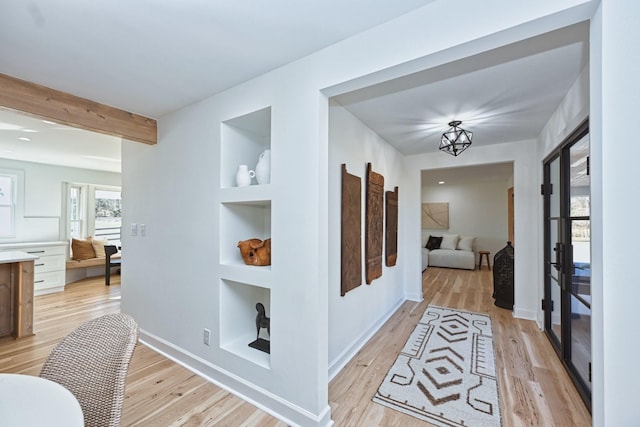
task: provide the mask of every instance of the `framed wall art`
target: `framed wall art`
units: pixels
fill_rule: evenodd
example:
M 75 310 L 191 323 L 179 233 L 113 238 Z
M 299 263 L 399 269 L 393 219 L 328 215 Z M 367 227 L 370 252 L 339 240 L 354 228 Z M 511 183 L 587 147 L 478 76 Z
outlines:
M 449 229 L 449 211 L 447 202 L 440 202 L 436 203 L 422 203 L 421 229 L 429 229 L 444 230 Z

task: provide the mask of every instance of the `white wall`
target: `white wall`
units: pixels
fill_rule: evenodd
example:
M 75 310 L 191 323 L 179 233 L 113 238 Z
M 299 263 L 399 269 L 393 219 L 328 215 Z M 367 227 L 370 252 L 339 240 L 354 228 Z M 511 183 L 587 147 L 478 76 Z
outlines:
M 398 186 L 399 199 L 403 197 L 403 156 L 375 133 L 338 104 L 331 102 L 329 116 L 329 246 L 334 249 L 329 253 L 329 284 L 328 288 L 329 308 L 329 376 L 333 377 L 344 364 L 349 360 L 392 313 L 405 298 L 403 270 L 398 265 L 388 268 L 383 261 L 382 276 L 367 286 L 365 279 L 365 249 L 366 163 L 371 162 L 374 171 L 384 176 L 385 191 L 392 191 Z M 351 174 L 361 177 L 362 211 L 361 233 L 362 239 L 362 285 L 340 297 L 341 269 L 341 171 L 341 164 L 346 164 L 347 171 Z M 398 262 L 402 264 L 404 256 L 403 249 L 399 249 Z M 398 228 L 402 228 L 404 212 L 400 211 Z
M 1 239 L 2 243 L 64 240 L 64 236 L 60 236 L 60 227 L 63 193 L 63 182 L 73 182 L 120 186 L 120 174 L 76 168 L 49 165 L 5 159 L 0 159 L 0 169 L 19 171 L 20 178 L 17 184 L 19 197 L 16 212 L 16 237 L 8 239 Z
M 429 235 L 440 236 L 444 234 L 456 234 L 476 237 L 475 247 L 476 265 L 479 261 L 478 251 L 486 250 L 491 252 L 490 258 L 493 265 L 493 256 L 506 245 L 508 238 L 508 211 L 507 199 L 508 181 L 480 181 L 456 185 L 445 184 L 441 185 L 422 185 L 422 203 L 449 202 L 449 230 L 436 230 L 422 229 L 423 244 L 428 239 Z
M 139 321 L 144 340 L 185 364 L 284 418 L 291 424 L 330 425 L 330 409 L 328 402 L 329 328 L 330 256 L 337 249 L 329 244 L 330 211 L 328 102 L 326 96 L 455 60 L 577 22 L 584 17 L 591 2 L 584 0 L 543 0 L 523 6 L 502 0 L 452 0 L 432 2 L 420 9 L 160 119 L 158 145 L 149 147 L 123 142 L 123 180 L 124 228 L 134 222 L 147 224 L 147 236 L 123 236 L 129 262 L 122 276 L 123 309 Z M 273 337 L 269 370 L 219 349 L 220 280 L 225 268 L 219 263 L 220 175 L 220 122 L 268 106 L 272 108 L 272 137 L 271 231 L 273 235 L 272 258 L 280 261 L 272 266 L 271 311 Z M 472 164 L 513 161 L 515 191 L 522 196 L 517 199 L 515 217 L 524 219 L 516 228 L 516 259 L 516 313 L 525 317 L 537 307 L 536 285 L 539 279 L 535 263 L 527 263 L 540 252 L 533 231 L 525 227 L 536 219 L 537 184 L 530 179 L 537 167 L 535 144 L 527 143 L 473 150 L 461 157 Z M 441 161 L 422 156 L 412 160 L 400 186 L 400 210 L 404 224 L 399 230 L 399 263 L 396 268 L 404 273 L 403 285 L 406 297 L 420 299 L 420 182 L 420 170 L 435 166 Z M 463 31 L 449 31 L 449 20 L 444 19 L 453 9 L 466 11 L 456 16 Z M 202 328 L 212 329 L 212 346 L 202 345 Z
M 640 156 L 640 145 L 628 133 L 637 123 L 640 94 L 640 80 L 637 75 L 640 64 L 640 50 L 635 46 L 640 38 L 640 29 L 637 24 L 640 13 L 640 3 L 602 0 L 600 13 L 594 26 L 596 59 L 602 59 L 591 68 L 593 96 L 591 130 L 592 151 L 594 158 L 592 180 L 602 183 L 592 186 L 593 196 L 592 203 L 599 203 L 592 216 L 592 228 L 597 229 L 592 235 L 593 255 L 592 284 L 594 288 L 593 329 L 594 346 L 598 346 L 593 355 L 596 373 L 594 384 L 600 391 L 594 400 L 594 424 L 600 426 L 627 426 L 637 424 L 639 415 L 638 400 L 640 393 L 640 371 L 637 366 L 640 343 L 637 337 L 635 316 L 640 295 L 637 276 L 638 251 L 636 242 L 640 239 L 637 214 L 640 210 L 635 174 Z

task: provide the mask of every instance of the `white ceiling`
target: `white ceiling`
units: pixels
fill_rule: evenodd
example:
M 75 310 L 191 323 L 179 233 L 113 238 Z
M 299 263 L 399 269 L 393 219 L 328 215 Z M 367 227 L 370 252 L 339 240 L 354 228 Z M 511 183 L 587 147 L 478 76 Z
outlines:
M 470 147 L 534 139 L 538 137 L 542 129 L 588 62 L 588 23 L 583 23 L 552 32 L 498 49 L 361 90 L 334 97 L 337 101 L 377 133 L 406 155 L 437 151 L 442 133 L 449 128 L 448 123 L 454 119 L 463 121 L 461 127 L 473 132 L 473 143 Z
M 121 172 L 121 139 L 116 137 L 83 130 L 42 120 L 22 113 L 0 107 L 0 158 L 96 170 L 115 172 Z M 29 141 L 18 139 L 27 137 Z
M 396 0 L 392 2 L 369 2 L 361 0 L 328 0 L 313 2 L 274 0 L 266 4 L 257 0 L 238 2 L 213 2 L 201 0 L 166 2 L 155 0 L 88 2 L 8 0 L 0 3 L 0 72 L 129 111 L 155 118 L 197 101 L 428 3 L 434 0 Z M 405 154 L 436 151 L 440 135 L 452 119 L 463 120 L 462 127 L 474 132 L 473 148 L 477 146 L 536 138 L 544 125 L 588 61 L 588 25 L 582 24 L 361 90 L 341 95 L 334 98 L 375 131 Z M 40 122 L 0 109 L 0 157 L 37 161 L 42 159 L 70 166 L 119 171 L 119 139 L 60 126 L 46 127 Z M 2 122 L 40 131 L 29 135 L 31 142 L 15 142 L 24 130 L 2 130 Z

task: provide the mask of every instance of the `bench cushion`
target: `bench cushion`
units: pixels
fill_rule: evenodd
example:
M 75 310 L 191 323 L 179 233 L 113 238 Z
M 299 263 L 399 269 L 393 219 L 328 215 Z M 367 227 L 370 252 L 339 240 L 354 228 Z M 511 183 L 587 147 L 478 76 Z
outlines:
M 91 258 L 82 260 L 75 260 L 71 259 L 66 261 L 66 269 L 84 268 L 89 267 L 101 266 L 105 266 L 106 258 L 104 257 L 99 258 L 95 257 Z M 112 261 L 119 260 L 120 258 L 120 253 L 111 256 Z

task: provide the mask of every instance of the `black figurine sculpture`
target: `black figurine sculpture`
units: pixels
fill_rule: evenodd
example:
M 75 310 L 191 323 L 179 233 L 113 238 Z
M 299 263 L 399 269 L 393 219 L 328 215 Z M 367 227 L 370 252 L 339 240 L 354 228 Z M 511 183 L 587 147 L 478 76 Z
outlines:
M 268 332 L 270 336 L 270 318 L 266 316 L 264 306 L 261 302 L 256 304 L 256 309 L 258 312 L 256 318 L 257 340 L 259 337 L 259 333 L 261 328 L 267 328 L 267 332 Z
M 259 337 L 260 329 L 266 328 L 270 337 L 270 318 L 266 316 L 265 308 L 263 304 L 258 302 L 256 306 L 257 313 L 255 322 L 256 324 L 256 340 L 250 343 L 249 346 L 267 353 L 270 353 L 270 341 L 263 339 Z

